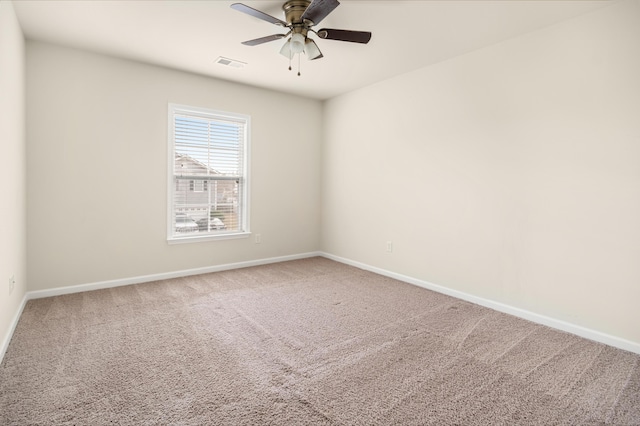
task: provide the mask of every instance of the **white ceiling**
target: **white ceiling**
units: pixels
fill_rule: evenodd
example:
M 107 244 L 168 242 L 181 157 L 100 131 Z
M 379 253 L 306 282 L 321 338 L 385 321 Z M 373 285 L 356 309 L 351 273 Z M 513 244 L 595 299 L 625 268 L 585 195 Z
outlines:
M 278 53 L 285 39 L 253 47 L 241 45 L 241 41 L 283 32 L 281 28 L 231 9 L 233 1 L 219 0 L 66 1 L 60 0 L 38 1 L 14 0 L 13 4 L 26 38 L 79 48 L 318 99 L 326 99 L 390 77 L 445 60 L 591 11 L 612 3 L 608 1 L 513 1 L 431 1 L 341 0 L 341 4 L 318 27 L 372 31 L 371 43 L 365 45 L 327 40 L 316 40 L 324 55 L 322 59 L 310 62 L 303 58 L 301 65 L 302 77 L 287 70 L 289 61 Z M 281 8 L 283 1 L 236 0 L 284 20 Z M 221 56 L 248 63 L 244 68 L 238 69 L 216 64 L 215 59 Z

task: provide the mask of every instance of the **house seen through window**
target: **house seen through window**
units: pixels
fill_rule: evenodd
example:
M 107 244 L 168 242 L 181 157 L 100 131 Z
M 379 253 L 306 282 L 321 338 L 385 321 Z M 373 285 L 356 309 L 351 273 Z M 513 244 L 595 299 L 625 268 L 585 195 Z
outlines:
M 245 115 L 215 111 L 201 108 L 170 104 L 169 109 L 170 130 L 169 135 L 170 154 L 169 217 L 168 240 L 189 240 L 207 238 L 238 236 L 248 233 L 248 181 L 247 177 L 248 161 L 249 130 L 250 118 Z

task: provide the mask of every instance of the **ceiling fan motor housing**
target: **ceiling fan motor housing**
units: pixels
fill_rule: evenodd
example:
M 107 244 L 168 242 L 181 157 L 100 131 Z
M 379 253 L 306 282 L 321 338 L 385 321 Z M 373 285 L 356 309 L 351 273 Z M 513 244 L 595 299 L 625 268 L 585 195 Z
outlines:
M 309 21 L 304 23 L 301 17 L 310 4 L 311 0 L 288 0 L 283 6 L 286 22 L 292 25 L 292 33 L 301 33 L 306 37 L 309 27 L 313 25 L 313 23 Z

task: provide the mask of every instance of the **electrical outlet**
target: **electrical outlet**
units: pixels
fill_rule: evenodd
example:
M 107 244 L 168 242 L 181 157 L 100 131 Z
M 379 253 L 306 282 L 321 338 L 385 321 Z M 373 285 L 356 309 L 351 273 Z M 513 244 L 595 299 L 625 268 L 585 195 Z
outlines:
M 13 274 L 9 279 L 9 294 L 13 294 L 11 293 L 14 291 L 16 280 L 15 282 L 15 277 Z
M 386 252 L 391 253 L 393 250 L 393 246 L 392 241 L 387 241 L 386 244 Z
M 255 234 L 255 244 L 261 244 L 261 234 Z

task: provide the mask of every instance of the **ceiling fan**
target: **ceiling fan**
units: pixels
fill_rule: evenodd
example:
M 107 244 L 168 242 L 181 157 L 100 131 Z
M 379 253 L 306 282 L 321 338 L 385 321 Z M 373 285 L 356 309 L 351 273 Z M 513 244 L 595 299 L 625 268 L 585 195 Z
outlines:
M 243 45 L 254 46 L 288 37 L 280 52 L 291 61 L 296 54 L 300 54 L 304 52 L 309 60 L 321 59 L 323 56 L 315 41 L 309 37 L 310 33 L 316 34 L 318 38 L 366 44 L 371 40 L 371 32 L 324 28 L 317 31 L 312 28 L 318 24 L 340 4 L 338 0 L 287 0 L 282 7 L 285 14 L 285 21 L 272 16 L 241 3 L 235 3 L 231 5 L 233 9 L 279 26 L 289 30 L 284 34 L 275 34 L 242 42 Z

